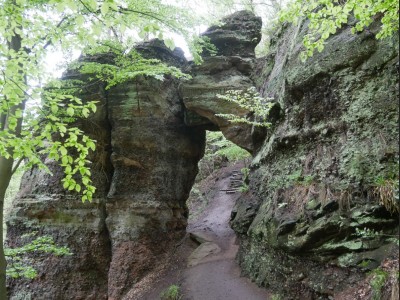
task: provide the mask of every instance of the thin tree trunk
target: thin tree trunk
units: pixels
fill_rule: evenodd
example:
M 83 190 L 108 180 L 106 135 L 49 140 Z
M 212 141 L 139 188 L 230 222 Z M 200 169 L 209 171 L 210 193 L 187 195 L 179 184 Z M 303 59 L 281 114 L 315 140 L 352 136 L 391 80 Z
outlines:
M 11 157 L 7 159 L 7 158 L 0 156 L 0 300 L 7 299 L 6 274 L 6 265 L 7 267 L 4 251 L 4 238 L 3 233 L 4 211 L 4 206 L 5 194 L 13 174 L 12 170 L 14 161 L 12 154 L 12 149 L 9 150 Z M 8 115 L 14 115 L 19 108 L 22 112 L 24 110 L 26 99 L 22 99 L 21 103 L 10 107 L 8 112 L 3 112 L 0 116 L 1 125 L 0 130 L 9 130 L 17 136 L 21 134 L 23 118 L 19 118 L 15 130 L 10 130 L 8 122 Z M 17 54 L 21 49 L 22 39 L 20 35 L 14 32 L 14 34 L 8 44 L 8 48 L 15 51 Z M 17 6 L 16 1 L 12 0 L 10 5 Z M 26 76 L 22 75 L 24 78 L 24 83 L 26 87 Z M 7 97 L 5 99 L 7 102 Z
M 4 212 L 3 214 L 5 194 L 8 186 L 12 177 L 12 173 L 13 159 L 5 159 L 4 157 L 0 157 L 0 243 L 0 299 L 7 299 L 6 284 L 6 262 L 4 252 L 4 243 L 3 230 Z

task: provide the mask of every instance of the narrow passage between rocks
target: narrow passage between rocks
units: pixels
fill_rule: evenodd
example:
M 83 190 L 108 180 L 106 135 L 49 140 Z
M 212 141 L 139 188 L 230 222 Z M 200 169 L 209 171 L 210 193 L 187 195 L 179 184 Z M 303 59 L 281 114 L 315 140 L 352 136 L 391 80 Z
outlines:
M 149 273 L 147 277 L 135 286 L 135 294 L 128 295 L 124 300 L 159 300 L 162 292 L 172 285 L 178 285 L 180 289 L 181 300 L 267 300 L 271 298 L 271 294 L 267 290 L 260 288 L 247 278 L 241 276 L 241 271 L 235 259 L 239 246 L 235 233 L 230 227 L 229 223 L 231 212 L 241 192 L 229 194 L 225 191 L 230 188 L 230 179 L 234 170 L 240 170 L 243 166 L 243 162 L 232 166 L 223 167 L 211 176 L 205 179 L 208 190 L 207 195 L 208 205 L 204 208 L 202 203 L 192 209 L 186 237 L 176 245 L 172 252 L 167 252 L 167 261 L 158 260 L 158 270 Z
M 189 224 L 188 231 L 193 239 L 196 239 L 200 244 L 188 258 L 188 266 L 183 272 L 182 292 L 184 300 L 248 300 L 269 299 L 270 295 L 267 291 L 258 287 L 248 279 L 240 276 L 240 269 L 235 261 L 235 257 L 238 250 L 238 246 L 235 233 L 229 226 L 229 221 L 231 212 L 236 200 L 239 196 L 240 192 L 233 194 L 228 194 L 224 191 L 229 187 L 231 172 L 228 167 L 227 170 L 219 180 L 215 182 L 215 197 L 211 198 L 208 206 L 202 214 L 193 222 Z

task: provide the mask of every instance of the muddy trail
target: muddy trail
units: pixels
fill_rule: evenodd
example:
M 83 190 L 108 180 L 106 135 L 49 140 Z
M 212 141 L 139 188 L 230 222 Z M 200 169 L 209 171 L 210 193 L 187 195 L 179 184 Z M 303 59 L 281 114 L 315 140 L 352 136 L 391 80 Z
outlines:
M 182 285 L 183 298 L 189 300 L 202 300 L 207 299 L 214 300 L 242 300 L 246 299 L 253 300 L 262 300 L 268 299 L 269 294 L 264 290 L 259 288 L 248 279 L 240 276 L 240 269 L 235 261 L 235 257 L 238 250 L 238 246 L 235 233 L 229 226 L 229 221 L 232 209 L 239 194 L 239 192 L 232 194 L 228 194 L 225 190 L 229 189 L 232 173 L 228 169 L 223 178 L 216 182 L 214 188 L 217 192 L 204 212 L 197 221 L 189 225 L 188 232 L 197 240 L 201 243 L 188 258 L 188 267 L 183 273 L 184 279 Z
M 226 192 L 230 185 L 237 166 L 222 169 L 209 187 L 211 191 L 208 205 L 199 212 L 196 217 L 190 221 L 187 230 L 188 234 L 172 255 L 167 268 L 159 280 L 150 283 L 146 293 L 131 299 L 142 299 L 153 300 L 160 299 L 160 293 L 172 284 L 180 285 L 182 300 L 264 300 L 270 298 L 270 294 L 264 289 L 259 288 L 248 279 L 240 276 L 240 269 L 235 260 L 238 247 L 236 235 L 229 225 L 230 216 L 236 200 L 240 196 L 240 192 L 232 193 Z

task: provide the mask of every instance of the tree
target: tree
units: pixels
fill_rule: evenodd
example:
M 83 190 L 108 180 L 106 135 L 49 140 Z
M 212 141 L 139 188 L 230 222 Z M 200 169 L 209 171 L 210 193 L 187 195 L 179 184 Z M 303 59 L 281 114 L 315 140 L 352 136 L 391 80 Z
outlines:
M 304 37 L 303 42 L 306 49 L 302 54 L 302 61 L 313 55 L 315 49 L 321 52 L 324 48 L 325 41 L 340 28 L 349 22 L 353 16 L 356 22 L 352 26 L 353 33 L 361 31 L 368 27 L 375 19 L 381 21 L 381 27 L 375 38 L 380 39 L 390 37 L 399 30 L 399 1 L 395 0 L 299 0 L 294 0 L 288 8 L 281 13 L 280 20 L 283 21 L 296 22 L 300 19 L 308 18 L 309 22 L 308 26 L 309 30 L 308 34 Z
M 83 201 L 92 199 L 95 189 L 91 182 L 87 156 L 90 151 L 95 151 L 95 142 L 72 124 L 77 117 L 84 118 L 96 110 L 95 102 L 84 103 L 76 95 L 80 88 L 63 81 L 52 80 L 44 66 L 49 51 L 62 51 L 67 54 L 73 50 L 91 49 L 89 51 L 112 51 L 120 58 L 115 65 L 107 68 L 118 68 L 118 76 L 109 76 L 110 72 L 94 64 L 79 67 L 86 72 L 97 72 L 102 80 L 107 80 L 109 86 L 142 74 L 160 78 L 164 72 L 182 76 L 179 70 L 170 68 L 156 61 L 143 59 L 132 50 L 135 36 L 148 36 L 164 38 L 169 46 L 173 48 L 173 41 L 167 35 L 173 32 L 181 34 L 188 40 L 192 40 L 191 48 L 196 58 L 203 42 L 196 43 L 188 29 L 194 27 L 194 18 L 175 6 L 165 4 L 159 0 L 0 0 L 0 191 L 0 299 L 6 299 L 6 265 L 3 246 L 3 210 L 5 193 L 12 177 L 22 161 L 25 161 L 24 168 L 35 166 L 46 169 L 43 159 L 48 157 L 59 162 L 65 173 L 63 188 L 80 193 Z M 128 64 L 123 58 L 128 51 L 135 59 Z M 124 46 L 113 47 L 117 43 Z

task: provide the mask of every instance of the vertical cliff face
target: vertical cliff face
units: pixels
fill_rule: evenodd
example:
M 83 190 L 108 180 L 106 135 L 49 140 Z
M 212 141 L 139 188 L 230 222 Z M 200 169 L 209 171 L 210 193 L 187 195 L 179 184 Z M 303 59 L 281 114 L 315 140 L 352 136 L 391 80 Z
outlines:
M 133 286 L 134 282 L 142 276 L 157 263 L 156 256 L 166 250 L 168 241 L 175 241 L 186 228 L 188 212 L 185 203 L 198 170 L 197 163 L 203 155 L 205 139 L 205 131 L 186 127 L 183 118 L 183 107 L 178 96 L 178 81 L 169 77 L 163 81 L 146 78 L 138 78 L 132 83 L 122 84 L 111 89 L 108 94 L 108 109 L 111 126 L 111 143 L 112 151 L 111 160 L 114 170 L 106 205 L 107 216 L 106 221 L 112 245 L 112 257 L 109 273 L 109 299 L 118 299 Z M 165 47 L 160 50 L 166 51 Z
M 105 223 L 106 215 L 105 204 L 113 169 L 110 161 L 111 139 L 107 108 L 107 99 L 105 91 L 102 85 L 88 85 L 82 94 L 82 98 L 99 101 L 97 113 L 91 118 L 90 122 L 81 122 L 78 126 L 97 141 L 97 150 L 89 157 L 93 163 L 91 167 L 93 184 L 97 187 L 96 197 L 92 203 L 82 203 L 79 197 L 68 193 L 64 190 L 60 181 L 63 177 L 61 168 L 49 158 L 45 162 L 54 176 L 36 168 L 26 172 L 23 177 L 19 194 L 13 202 L 13 207 L 7 221 L 7 246 L 12 247 L 19 246 L 29 241 L 23 236 L 37 231 L 37 236 L 51 235 L 58 244 L 68 246 L 73 254 L 62 258 L 35 254 L 28 263 L 33 265 L 38 271 L 38 277 L 33 280 L 16 279 L 8 281 L 8 295 L 10 299 L 106 299 L 108 278 L 108 269 L 111 257 L 110 240 Z M 69 73 L 69 78 L 77 78 L 78 74 Z
M 253 77 L 263 95 L 274 98 L 281 105 L 280 120 L 264 134 L 266 138 L 252 162 L 250 180 L 251 202 L 248 195 L 244 195 L 237 205 L 233 214 L 232 225 L 242 238 L 239 260 L 244 272 L 259 284 L 275 289 L 293 299 L 326 299 L 337 296 L 349 286 L 356 286 L 365 275 L 365 269 L 374 269 L 388 256 L 393 247 L 387 235 L 397 235 L 398 225 L 398 202 L 393 195 L 398 179 L 398 80 L 398 44 L 396 38 L 379 41 L 375 39 L 376 26 L 361 34 L 352 35 L 349 28 L 345 28 L 327 41 L 324 51 L 301 63 L 298 57 L 301 50 L 301 40 L 307 30 L 306 23 L 298 27 L 284 27 L 279 30 L 272 41 L 270 54 L 265 58 L 260 59 Z M 357 232 L 366 228 L 381 233 L 368 237 Z
M 35 258 L 35 266 L 39 271 L 39 277 L 33 281 L 9 280 L 11 298 L 30 297 L 34 299 L 120 299 L 149 270 L 157 263 L 157 256 L 182 235 L 186 227 L 187 211 L 185 203 L 197 172 L 197 163 L 204 152 L 205 134 L 204 129 L 189 128 L 184 124 L 183 107 L 178 92 L 178 81 L 168 76 L 162 81 L 141 77 L 105 91 L 103 84 L 90 84 L 87 93 L 80 95 L 83 100 L 100 99 L 97 113 L 88 120 L 79 121 L 77 125 L 97 141 L 97 150 L 92 156 L 92 175 L 97 191 L 93 203 L 81 203 L 79 197 L 66 193 L 60 184 L 61 171 L 54 162 L 47 160 L 47 164 L 53 172 L 53 177 L 35 169 L 25 174 L 21 192 L 15 202 L 8 224 L 8 245 L 13 246 L 23 242 L 22 235 L 36 230 L 39 235 L 51 234 L 59 244 L 67 245 L 74 254 L 69 257 L 48 257 L 41 259 Z M 181 66 L 187 61 L 177 52 L 172 52 L 157 40 L 137 47 L 144 55 L 159 58 L 171 64 Z M 99 61 L 113 59 L 107 56 L 86 58 Z M 84 79 L 81 75 L 69 72 L 66 77 Z

